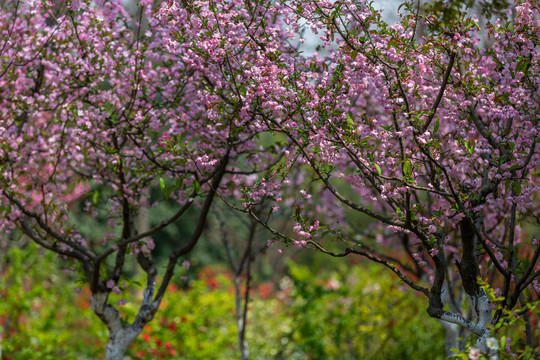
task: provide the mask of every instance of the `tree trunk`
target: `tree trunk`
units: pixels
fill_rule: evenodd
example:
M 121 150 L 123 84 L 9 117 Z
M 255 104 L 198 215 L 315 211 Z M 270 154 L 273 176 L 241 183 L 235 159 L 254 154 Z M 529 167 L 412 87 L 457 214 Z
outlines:
M 109 338 L 105 352 L 105 360 L 123 360 L 125 353 L 130 345 L 141 332 L 146 322 L 136 321 L 132 324 L 125 327 L 122 325 L 119 313 L 114 307 L 107 303 L 108 296 L 107 292 L 92 293 L 91 304 L 91 308 L 106 326 L 109 332 Z
M 124 355 L 127 350 L 129 346 L 139 334 L 141 331 L 137 332 L 130 328 L 126 328 L 114 333 L 109 332 L 109 339 L 106 347 L 105 354 L 105 360 L 124 360 Z
M 465 218 L 460 222 L 461 238 L 463 246 L 461 261 L 456 263 L 459 272 L 469 305 L 469 307 L 472 311 L 474 319 L 479 330 L 476 334 L 478 338 L 476 345 L 481 351 L 490 355 L 490 360 L 498 360 L 498 350 L 492 350 L 487 347 L 486 340 L 491 336 L 491 332 L 488 326 L 491 325 L 493 319 L 491 303 L 488 297 L 482 288 L 478 285 L 477 280 L 479 276 L 479 266 L 477 260 L 477 236 L 474 228 L 481 228 L 478 224 L 475 225 L 471 219 Z
M 443 253 L 433 257 L 435 264 L 435 273 L 428 309 L 428 315 L 448 323 L 447 329 L 451 329 L 450 325 L 454 324 L 474 334 L 478 338 L 476 344 L 480 351 L 489 356 L 490 360 L 498 360 L 498 351 L 496 347 L 489 349 L 487 340 L 491 337 L 492 313 L 492 305 L 487 295 L 477 282 L 479 274 L 479 268 L 476 251 L 476 235 L 474 225 L 470 219 L 466 218 L 460 222 L 461 238 L 463 245 L 461 261 L 455 261 L 457 267 L 462 286 L 465 293 L 471 315 L 466 317 L 461 313 L 460 309 L 452 308 L 452 302 L 445 299 L 451 311 L 444 310 L 443 297 L 450 296 L 449 291 L 448 284 L 445 284 L 445 275 L 446 261 Z M 447 338 L 447 341 L 454 341 Z
M 486 340 L 491 336 L 491 332 L 487 325 L 491 325 L 492 321 L 492 311 L 491 303 L 487 295 L 486 295 L 482 289 L 476 297 L 468 296 L 469 305 L 474 310 L 474 316 L 476 320 L 478 325 L 482 326 L 486 329 L 480 337 L 479 335 L 476 345 L 481 351 L 490 355 L 490 360 L 498 360 L 498 350 L 493 350 L 488 348 Z
M 236 310 L 238 342 L 239 350 L 240 350 L 241 360 L 247 360 L 249 359 L 247 343 L 245 340 L 245 325 L 246 327 L 245 318 L 245 311 L 247 311 L 247 301 L 245 307 L 244 307 L 242 303 L 241 284 L 241 279 L 238 273 L 234 280 L 235 285 L 236 305 Z M 246 287 L 246 293 L 250 289 Z

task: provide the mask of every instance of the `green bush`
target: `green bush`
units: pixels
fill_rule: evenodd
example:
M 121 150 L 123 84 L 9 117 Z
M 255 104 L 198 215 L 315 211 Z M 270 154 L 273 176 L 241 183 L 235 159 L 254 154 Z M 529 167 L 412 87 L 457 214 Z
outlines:
M 130 348 L 127 354 L 137 359 L 153 359 L 157 358 L 170 359 L 235 359 L 239 358 L 236 342 L 236 326 L 234 314 L 234 294 L 231 288 L 232 284 L 228 276 L 217 274 L 212 268 L 205 268 L 197 280 L 191 282 L 188 289 L 180 290 L 172 283 L 155 319 L 146 326 L 143 332 Z M 129 304 L 125 307 L 130 308 Z
M 284 310 L 291 313 L 291 329 L 286 337 L 288 345 L 282 349 L 282 358 L 305 358 L 306 354 L 311 359 L 414 359 L 422 358 L 444 359 L 444 335 L 441 327 L 436 320 L 427 317 L 425 313 L 426 302 L 424 298 L 413 296 L 409 290 L 403 291 L 402 284 L 379 267 L 374 265 L 347 267 L 344 263 L 336 270 L 323 277 L 310 271 L 309 267 L 290 263 L 291 278 L 289 306 Z
M 32 243 L 23 249 L 14 246 L 1 258 L 0 289 L 0 336 L 3 356 L 4 360 L 18 360 L 89 359 L 99 358 L 103 353 L 106 330 L 100 323 L 89 308 L 90 293 L 87 289 L 79 294 L 74 291 L 74 279 L 61 272 L 57 265 L 59 261 L 54 254 L 38 250 Z
M 289 277 L 284 277 L 279 284 L 267 283 L 254 286 L 251 297 L 246 338 L 252 359 L 444 359 L 444 335 L 439 324 L 425 315 L 426 300 L 401 289 L 402 284 L 373 265 L 348 267 L 341 262 L 330 272 L 313 271 L 308 267 L 289 262 Z M 107 337 L 106 329 L 89 308 L 90 292 L 85 288 L 80 295 L 73 291 L 73 277 L 61 272 L 57 266 L 58 259 L 31 246 L 24 249 L 12 248 L 3 259 L 3 271 L 0 275 L 0 326 L 4 360 L 33 359 L 94 359 L 102 357 Z M 220 267 L 206 267 L 184 290 L 172 284 L 159 311 L 128 350 L 127 356 L 137 359 L 239 359 L 234 308 L 234 291 L 232 277 Z M 132 319 L 136 312 L 141 290 L 133 282 L 124 296 L 129 303 L 120 307 L 124 317 Z M 120 296 L 112 295 L 110 301 L 120 301 Z

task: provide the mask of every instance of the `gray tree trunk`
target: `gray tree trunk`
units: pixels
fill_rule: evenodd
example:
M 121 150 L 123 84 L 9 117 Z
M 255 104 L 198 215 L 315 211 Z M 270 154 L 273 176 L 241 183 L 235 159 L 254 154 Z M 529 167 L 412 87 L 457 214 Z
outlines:
M 115 333 L 110 333 L 108 342 L 106 347 L 105 356 L 105 360 L 123 360 L 125 353 L 130 345 L 140 333 L 142 330 L 137 331 L 131 328 L 123 329 Z
M 94 312 L 108 328 L 109 333 L 109 337 L 105 352 L 105 360 L 123 360 L 125 353 L 130 345 L 142 331 L 144 327 L 154 316 L 159 306 L 159 301 L 152 302 L 152 296 L 154 292 L 154 286 L 149 286 L 144 292 L 143 302 L 135 319 L 132 324 L 123 325 L 118 310 L 108 303 L 108 292 L 101 292 L 92 294 L 91 303 L 91 308 Z
M 474 321 L 470 320 L 459 314 L 444 311 L 439 318 L 442 321 L 446 322 L 450 325 L 455 324 L 470 331 L 478 337 L 476 347 L 481 351 L 489 355 L 491 360 L 498 360 L 498 350 L 493 350 L 488 348 L 486 340 L 491 336 L 491 332 L 488 326 L 491 324 L 492 318 L 492 311 L 491 304 L 487 295 L 482 291 L 475 297 L 467 295 L 468 302 L 473 312 Z

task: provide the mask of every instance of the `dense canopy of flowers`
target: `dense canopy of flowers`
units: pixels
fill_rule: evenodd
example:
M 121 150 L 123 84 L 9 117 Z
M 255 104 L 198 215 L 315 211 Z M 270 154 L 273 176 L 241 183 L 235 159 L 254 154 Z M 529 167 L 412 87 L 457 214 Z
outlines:
M 534 1 L 517 1 L 514 21 L 499 20 L 484 29 L 475 18 L 465 16 L 442 24 L 433 13 L 423 16 L 412 2 L 403 3 L 399 23 L 389 26 L 366 1 L 292 1 L 278 2 L 168 0 L 158 4 L 143 0 L 133 20 L 117 1 L 72 1 L 59 8 L 45 1 L 17 2 L 0 10 L 0 230 L 18 229 L 46 248 L 79 261 L 95 295 L 95 311 L 114 334 L 117 330 L 106 295 L 118 289 L 126 255 L 133 254 L 149 277 L 144 305 L 133 326 L 135 337 L 155 313 L 180 256 L 190 251 L 199 239 L 215 194 L 262 223 L 273 235 L 299 247 L 311 246 L 336 257 L 356 252 L 388 267 L 410 286 L 429 297 L 429 315 L 462 326 L 478 336 L 481 351 L 492 351 L 484 344 L 501 312 L 491 313 L 490 301 L 477 281 L 494 271 L 494 284 L 504 299 L 503 309 L 514 309 L 522 293 L 538 293 L 540 247 L 523 224 L 538 224 L 538 151 L 540 98 L 539 11 Z M 196 232 L 182 240 L 172 254 L 161 288 L 155 293 L 155 268 L 149 254 L 154 244 L 149 236 L 181 217 L 192 204 L 198 204 L 200 216 Z M 140 235 L 133 222 L 140 208 L 151 207 L 150 188 L 159 186 L 165 197 L 178 201 L 179 211 L 156 227 Z M 70 208 L 82 203 L 87 214 L 107 217 L 111 232 L 103 239 L 84 238 L 70 219 Z M 275 229 L 273 219 L 293 207 L 295 224 L 284 235 Z M 307 55 L 301 52 L 306 28 L 320 37 L 320 51 Z M 475 314 L 470 321 L 461 307 L 443 298 L 454 297 L 463 289 Z M 261 203 L 270 201 L 272 212 L 261 215 Z M 100 269 L 107 260 L 113 264 L 111 272 Z M 146 315 L 142 309 L 151 304 L 152 314 Z

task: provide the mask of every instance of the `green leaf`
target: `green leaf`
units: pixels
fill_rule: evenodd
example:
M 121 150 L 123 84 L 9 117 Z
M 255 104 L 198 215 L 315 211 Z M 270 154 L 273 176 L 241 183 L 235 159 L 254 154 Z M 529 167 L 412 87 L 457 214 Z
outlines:
M 528 59 L 524 59 L 524 60 L 519 61 L 516 67 L 516 72 L 523 71 L 527 68 L 529 64 L 529 60 Z
M 200 183 L 196 180 L 194 180 L 194 186 L 195 192 L 197 192 L 198 193 L 200 189 Z
M 434 125 L 433 134 L 436 134 L 439 128 L 439 124 L 440 120 L 439 116 L 436 113 L 436 120 Z
M 358 54 L 358 51 L 352 51 L 351 53 L 351 57 L 354 61 L 355 60 Z
M 97 205 L 99 198 L 99 194 L 98 190 L 95 190 L 93 193 L 92 198 L 92 202 L 95 204 L 93 205 Z
M 165 183 L 164 179 L 160 177 L 159 180 L 160 189 L 163 191 L 165 187 Z
M 376 169 L 379 176 L 383 175 L 382 174 L 382 172 L 380 166 L 378 164 L 374 163 L 374 165 Z
M 469 153 L 472 155 L 474 154 L 475 146 L 475 141 L 476 140 L 472 139 L 468 141 L 463 142 L 465 143 L 464 144 Z
M 412 173 L 412 169 L 411 164 L 409 160 L 406 160 L 403 166 L 403 173 L 405 177 L 410 177 Z
M 349 116 L 348 115 L 346 119 L 347 121 L 347 122 L 351 129 L 352 131 L 354 128 L 354 124 L 355 126 L 354 120 Z
M 245 97 L 247 93 L 247 90 L 245 86 L 240 86 L 239 90 L 240 90 L 241 95 Z

